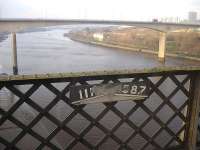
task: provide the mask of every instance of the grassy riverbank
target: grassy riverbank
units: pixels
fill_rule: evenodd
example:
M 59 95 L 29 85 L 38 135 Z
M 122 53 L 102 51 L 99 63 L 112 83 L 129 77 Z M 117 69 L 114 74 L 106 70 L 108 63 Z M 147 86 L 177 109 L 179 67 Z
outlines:
M 109 47 L 118 48 L 128 50 L 130 50 L 146 52 L 154 54 L 157 54 L 158 50 L 159 36 L 157 32 L 148 29 L 144 29 L 129 27 L 119 27 L 113 26 L 115 27 L 105 27 L 91 28 L 87 28 L 80 30 L 74 30 L 67 34 L 71 39 L 92 44 L 104 46 Z M 182 57 L 191 59 L 200 60 L 200 33 L 196 30 L 197 31 L 191 30 L 178 30 L 180 31 L 172 32 L 167 34 L 167 42 L 166 47 L 168 56 Z M 104 39 L 101 41 L 94 38 L 93 35 L 96 33 L 100 33 L 104 35 Z
M 150 53 L 148 54 L 158 55 L 158 52 L 156 51 L 145 49 L 136 47 L 132 47 L 117 45 L 100 42 L 94 41 L 82 40 L 84 39 L 71 38 L 72 40 L 84 43 L 89 44 L 100 46 L 108 47 L 110 48 L 114 48 L 126 50 L 139 52 Z M 167 52 L 166 55 L 166 56 L 180 58 L 189 59 L 191 60 L 200 61 L 200 58 L 199 57 L 195 57 L 183 55 L 176 54 Z

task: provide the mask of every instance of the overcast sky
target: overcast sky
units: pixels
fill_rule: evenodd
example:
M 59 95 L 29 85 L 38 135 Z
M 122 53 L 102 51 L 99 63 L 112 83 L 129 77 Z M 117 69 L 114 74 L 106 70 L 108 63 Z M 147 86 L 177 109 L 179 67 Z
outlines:
M 103 19 L 107 20 L 109 19 L 132 20 L 152 20 L 153 18 L 172 17 L 179 17 L 183 19 L 186 18 L 189 11 L 196 11 L 200 13 L 200 0 L 0 0 L 0 17 L 5 18 L 46 18 L 69 19 L 71 18 L 76 19 Z

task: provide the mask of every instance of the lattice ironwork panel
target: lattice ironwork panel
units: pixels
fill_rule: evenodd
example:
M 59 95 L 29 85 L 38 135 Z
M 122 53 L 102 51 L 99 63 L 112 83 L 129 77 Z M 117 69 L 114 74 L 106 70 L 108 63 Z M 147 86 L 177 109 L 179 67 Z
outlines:
M 64 150 L 62 149 L 83 150 L 91 149 L 110 150 L 122 149 L 131 150 L 147 150 L 162 149 L 179 148 L 184 147 L 187 133 L 188 109 L 190 98 L 190 88 L 191 74 L 169 73 L 171 74 L 159 74 L 123 75 L 100 76 L 72 78 L 64 78 L 57 80 L 29 80 L 21 82 L 0 82 L 0 149 L 18 149 L 22 150 L 43 149 Z M 107 103 L 97 103 L 85 105 L 74 105 L 70 103 L 69 94 L 69 90 L 72 85 L 112 83 L 119 82 L 132 82 L 138 80 L 143 80 L 148 82 L 150 86 L 150 93 L 149 98 L 141 101 L 122 101 Z

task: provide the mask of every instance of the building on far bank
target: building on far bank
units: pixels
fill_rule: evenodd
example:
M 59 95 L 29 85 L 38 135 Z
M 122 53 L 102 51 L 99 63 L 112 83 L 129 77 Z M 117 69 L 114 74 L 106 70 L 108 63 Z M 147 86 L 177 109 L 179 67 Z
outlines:
M 95 33 L 94 32 L 93 37 L 96 41 L 102 42 L 104 38 L 104 34 L 102 33 Z
M 166 22 L 173 23 L 180 23 L 182 21 L 180 17 L 162 17 L 164 18 L 160 18 L 159 21 L 160 22 L 165 22 L 168 23 Z
M 197 23 L 197 12 L 193 11 L 192 11 L 188 13 L 188 19 L 189 23 Z

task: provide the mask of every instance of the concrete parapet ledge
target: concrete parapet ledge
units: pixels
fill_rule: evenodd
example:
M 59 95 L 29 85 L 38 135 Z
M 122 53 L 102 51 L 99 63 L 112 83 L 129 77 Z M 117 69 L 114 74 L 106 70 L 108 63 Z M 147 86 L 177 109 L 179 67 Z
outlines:
M 109 70 L 99 71 L 81 72 L 75 72 L 57 73 L 40 74 L 22 75 L 0 75 L 0 82 L 9 81 L 16 81 L 31 80 L 35 80 L 52 79 L 73 78 L 86 77 L 102 76 L 123 75 L 131 75 L 148 74 L 163 73 L 182 72 L 200 72 L 200 68 L 199 66 L 195 66 L 191 67 L 192 66 L 184 67 L 170 67 L 162 66 L 164 67 L 145 68 L 141 69 L 125 70 Z

